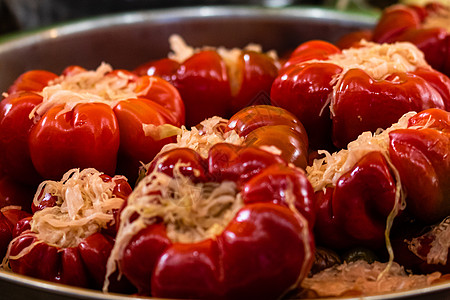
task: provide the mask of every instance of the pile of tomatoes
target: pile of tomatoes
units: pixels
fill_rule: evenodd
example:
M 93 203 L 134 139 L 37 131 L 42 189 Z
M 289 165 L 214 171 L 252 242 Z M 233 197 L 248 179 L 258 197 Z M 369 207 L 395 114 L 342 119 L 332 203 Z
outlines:
M 449 63 L 450 36 L 448 27 L 420 27 L 446 8 L 435 4 L 424 7 L 396 6 L 386 10 L 374 30 L 352 33 L 335 44 L 317 40 L 305 42 L 292 51 L 286 60 L 257 49 L 186 48 L 187 52 L 144 63 L 133 70 L 115 69 L 104 63 L 94 71 L 71 65 L 58 74 L 43 70 L 32 70 L 24 73 L 11 85 L 0 104 L 0 254 L 4 257 L 3 268 L 22 274 L 54 282 L 100 290 L 167 298 L 279 298 L 301 288 L 302 281 L 332 266 L 355 258 L 398 263 L 416 274 L 450 273 L 450 225 L 450 92 Z

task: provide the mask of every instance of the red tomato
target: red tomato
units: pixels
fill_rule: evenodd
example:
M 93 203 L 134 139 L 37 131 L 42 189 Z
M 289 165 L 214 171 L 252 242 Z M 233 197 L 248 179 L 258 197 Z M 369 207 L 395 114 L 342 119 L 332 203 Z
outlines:
M 82 239 L 74 246 L 58 246 L 40 238 L 39 229 L 33 229 L 31 223 L 36 221 L 40 212 L 51 210 L 54 207 L 63 205 L 67 201 L 73 201 L 67 195 L 71 189 L 78 188 L 79 196 L 72 205 L 78 201 L 84 201 L 84 206 L 88 206 L 88 201 L 93 201 L 90 196 L 110 192 L 113 198 L 127 197 L 131 192 L 131 188 L 125 179 L 119 176 L 111 177 L 96 171 L 88 172 L 91 176 L 100 178 L 103 183 L 114 183 L 113 187 L 108 186 L 109 191 L 96 185 L 85 185 L 81 183 L 68 182 L 74 175 L 61 182 L 62 186 L 59 191 L 65 196 L 56 196 L 54 189 L 47 193 L 42 191 L 33 205 L 34 216 L 19 220 L 13 233 L 16 237 L 11 243 L 11 249 L 8 257 L 10 266 L 13 272 L 49 281 L 82 287 L 101 289 L 105 278 L 107 261 L 114 243 L 114 237 L 116 233 L 115 226 L 111 222 L 105 227 Z M 112 290 L 123 291 L 128 291 L 129 285 L 125 280 L 118 281 L 111 277 Z M 114 211 L 118 211 L 121 206 L 111 206 L 105 214 L 110 214 L 113 221 Z M 88 200 L 83 198 L 82 191 L 89 194 Z M 55 228 L 53 233 L 57 236 L 60 232 Z M 74 233 L 70 238 L 74 239 L 78 233 Z M 80 219 L 76 220 L 80 223 L 84 221 Z M 41 263 L 44 259 L 45 264 Z
M 0 257 L 4 257 L 7 251 L 9 243 L 10 243 L 14 236 L 14 230 L 17 223 L 21 220 L 30 216 L 29 213 L 11 206 L 12 207 L 4 207 L 0 212 Z
M 450 6 L 445 6 L 438 3 L 429 3 L 424 6 L 395 4 L 384 9 L 381 16 L 374 29 L 367 33 L 362 35 L 355 32 L 347 35 L 341 38 L 338 44 L 344 48 L 348 48 L 359 42 L 363 38 L 379 43 L 392 43 L 398 41 L 405 41 L 413 43 L 423 52 L 428 63 L 435 69 L 450 77 L 450 33 L 448 27 L 448 22 L 445 24 Z M 434 26 L 427 24 L 439 18 L 443 19 L 441 27 L 437 22 L 434 22 Z
M 62 96 L 57 105 L 48 108 L 36 118 L 34 110 L 45 104 L 42 92 L 49 82 L 48 77 L 52 78 L 55 84 L 60 81 L 54 73 L 51 77 L 48 72 L 38 71 L 30 71 L 21 76 L 10 88 L 11 93 L 0 103 L 0 159 L 5 173 L 15 179 L 28 184 L 35 184 L 43 179 L 58 179 L 68 170 L 75 167 L 81 168 L 94 167 L 109 174 L 122 173 L 132 180 L 136 178 L 140 161 L 150 161 L 165 143 L 173 140 L 173 134 L 166 134 L 163 124 L 169 124 L 180 127 L 184 122 L 184 105 L 177 90 L 166 81 L 158 77 L 143 76 L 139 77 L 124 70 L 114 70 L 102 75 L 102 80 L 109 83 L 109 88 L 97 90 L 99 99 L 95 98 L 70 106 L 65 106 L 71 101 L 73 96 Z M 78 66 L 71 66 L 64 71 L 65 79 L 78 78 L 88 71 Z M 130 99 L 125 92 L 120 100 L 120 91 L 128 89 L 139 97 Z M 105 104 L 110 97 L 105 95 L 111 92 L 119 92 L 118 99 Z M 143 128 L 144 124 L 154 127 L 154 134 L 146 134 Z M 89 85 L 80 81 L 79 86 Z M 63 93 L 68 89 L 63 86 Z
M 265 105 L 250 106 L 241 110 L 230 118 L 228 122 L 227 129 L 236 131 L 241 137 L 245 137 L 244 145 L 257 147 L 264 146 L 274 146 L 281 151 L 281 157 L 286 161 L 304 169 L 307 165 L 308 149 L 309 143 L 305 128 L 295 116 L 282 108 Z
M 378 152 L 370 152 L 354 165 L 353 168 L 340 177 L 335 187 L 330 187 L 323 191 L 318 191 L 316 206 L 317 216 L 316 220 L 315 235 L 318 244 L 324 245 L 334 249 L 349 249 L 356 246 L 362 246 L 374 249 L 380 249 L 384 244 L 385 238 L 386 220 L 390 212 L 394 208 L 396 188 L 395 181 L 383 156 Z
M 148 172 L 150 179 L 157 171 L 178 179 L 181 173 L 195 180 L 196 184 L 213 182 L 235 181 L 238 191 L 242 191 L 242 207 L 225 227 L 212 238 L 207 238 L 194 242 L 173 242 L 168 235 L 168 225 L 162 220 L 163 216 L 154 218 L 155 222 L 151 222 L 135 233 L 127 243 L 123 252 L 117 259 L 121 271 L 138 289 L 140 294 L 158 297 L 183 298 L 276 298 L 283 294 L 306 275 L 312 264 L 314 244 L 310 230 L 314 219 L 313 203 L 314 193 L 303 172 L 286 164 L 281 158 L 268 152 L 252 147 L 243 147 L 220 143 L 212 146 L 207 159 L 199 157 L 192 149 L 178 148 L 158 155 Z M 144 178 L 135 190 L 136 196 L 147 184 Z M 140 212 L 137 211 L 130 216 L 136 222 L 142 221 L 139 217 Z M 145 195 L 159 195 L 159 191 L 146 190 Z M 267 186 L 268 182 L 276 182 L 273 190 Z M 177 173 L 173 172 L 176 164 L 181 167 Z
M 386 128 L 397 121 L 403 114 L 409 111 L 419 111 L 430 108 L 446 109 L 450 99 L 449 88 L 449 78 L 430 68 L 424 69 L 427 63 L 420 64 L 410 71 L 398 72 L 388 72 L 379 78 L 369 74 L 360 61 L 355 61 L 352 68 L 344 70 L 345 63 L 338 63 L 341 58 L 352 59 L 369 51 L 383 47 L 397 47 L 393 45 L 384 45 L 370 44 L 351 49 L 359 54 L 352 56 L 348 52 L 325 54 L 321 46 L 315 51 L 315 43 L 307 42 L 298 47 L 303 50 L 296 53 L 282 70 L 272 85 L 271 95 L 272 103 L 293 113 L 305 127 L 310 137 L 310 144 L 313 149 L 333 149 L 332 144 L 336 147 L 343 148 L 360 134 L 365 131 L 375 131 L 379 128 Z
M 180 63 L 168 58 L 148 62 L 136 68 L 134 72 L 139 75 L 148 74 L 160 76 L 173 84 L 179 91 L 186 106 L 186 123 L 188 127 L 194 126 L 209 117 L 216 116 L 227 118 L 241 109 L 250 105 L 267 103 L 270 87 L 278 72 L 277 62 L 265 54 L 253 51 L 243 50 L 238 57 L 229 63 L 214 50 L 202 50 L 195 53 L 184 61 Z
M 393 164 L 399 172 L 403 186 L 407 192 L 407 210 L 417 219 L 430 224 L 440 221 L 450 214 L 450 159 L 449 155 L 450 143 L 450 113 L 442 110 L 434 109 L 428 109 L 414 116 L 409 120 L 409 125 L 407 129 L 400 129 L 390 132 L 389 153 Z

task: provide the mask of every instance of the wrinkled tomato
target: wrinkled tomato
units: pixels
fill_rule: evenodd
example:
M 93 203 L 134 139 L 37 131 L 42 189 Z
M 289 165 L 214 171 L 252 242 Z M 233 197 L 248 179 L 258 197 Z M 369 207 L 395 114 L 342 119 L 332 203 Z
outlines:
M 114 70 L 104 63 L 95 71 L 88 71 L 78 66 L 68 67 L 61 77 L 49 72 L 37 70 L 29 71 L 20 76 L 9 89 L 8 95 L 0 104 L 0 159 L 4 172 L 16 180 L 26 183 L 36 184 L 44 179 L 58 179 L 68 170 L 75 167 L 82 168 L 93 167 L 110 174 L 121 173 L 129 176 L 131 180 L 137 177 L 137 170 L 141 160 L 148 161 L 152 159 L 164 144 L 173 140 L 172 135 L 166 124 L 180 126 L 184 121 L 184 105 L 177 90 L 170 84 L 158 77 L 144 76 L 139 77 L 125 70 Z M 144 124 L 152 129 L 146 133 L 143 128 Z
M 450 78 L 430 68 L 417 48 L 408 43 L 386 44 L 381 45 L 368 42 L 357 47 L 341 51 L 329 43 L 327 47 L 315 40 L 300 45 L 280 72 L 273 84 L 271 92 L 272 103 L 293 113 L 305 127 L 309 135 L 312 149 L 333 149 L 333 145 L 343 149 L 350 141 L 354 140 L 364 131 L 375 131 L 379 128 L 386 128 L 397 121 L 404 113 L 411 111 L 419 111 L 430 108 L 450 109 Z
M 138 185 L 130 196 L 122 213 L 121 226 L 116 242 L 117 251 L 113 261 L 117 261 L 120 271 L 138 288 L 139 293 L 156 297 L 185 298 L 245 299 L 252 298 L 277 298 L 284 294 L 307 275 L 314 259 L 314 244 L 310 229 L 314 221 L 314 191 L 301 170 L 288 165 L 278 156 L 254 147 L 244 147 L 219 142 L 210 148 L 208 158 L 202 158 L 193 149 L 179 148 L 162 153 L 156 157 L 148 171 L 148 175 Z M 192 240 L 186 239 L 186 232 L 195 232 L 188 237 L 197 236 L 196 226 L 184 228 L 190 217 L 171 222 L 172 208 L 180 213 L 196 214 L 192 220 L 196 224 L 213 217 L 221 219 L 212 227 L 206 224 L 205 231 L 214 233 Z M 208 205 L 204 208 L 202 198 L 192 198 L 193 193 L 181 191 L 189 185 L 197 191 L 205 191 Z M 161 214 L 155 215 L 149 212 L 160 209 L 160 205 L 164 205 Z M 202 214 L 203 209 L 212 209 L 206 215 Z M 173 232 L 174 225 L 184 229 Z M 233 214 L 226 213 L 231 206 Z M 120 232 L 129 232 L 122 237 Z M 227 201 L 228 205 L 220 206 Z
M 410 113 L 384 132 L 375 135 L 367 134 L 361 136 L 346 149 L 320 160 L 316 160 L 314 166 L 306 169 L 316 191 L 316 220 L 315 235 L 318 244 L 322 244 L 335 249 L 346 249 L 357 246 L 361 246 L 376 249 L 385 244 L 386 232 L 393 225 L 394 217 L 401 216 L 398 222 L 397 236 L 405 240 L 405 234 L 399 228 L 411 226 L 411 220 L 422 227 L 439 222 L 450 214 L 449 180 L 450 164 L 449 156 L 450 142 L 450 112 L 438 109 L 430 109 L 417 113 Z M 319 181 L 316 174 L 322 174 Z
M 106 263 L 112 249 L 116 232 L 114 217 L 125 201 L 122 197 L 126 198 L 131 192 L 131 187 L 122 176 L 111 177 L 92 169 L 78 170 L 74 169 L 67 172 L 60 182 L 46 181 L 41 184 L 33 203 L 33 216 L 22 219 L 18 222 L 14 231 L 15 238 L 11 242 L 10 251 L 7 257 L 9 266 L 13 272 L 53 282 L 88 288 L 100 289 L 105 279 L 106 269 Z M 125 280 L 119 281 L 112 279 L 112 290 L 126 292 L 130 286 Z
M 382 14 L 373 30 L 356 31 L 342 37 L 336 44 L 342 48 L 349 48 L 359 43 L 361 39 L 369 40 L 379 43 L 391 43 L 399 41 L 405 41 L 413 43 L 423 52 L 428 63 L 435 69 L 450 77 L 450 29 L 448 20 L 450 16 L 450 5 L 446 6 L 440 3 L 435 3 L 431 2 L 423 6 L 398 4 L 387 7 L 383 10 Z
M 205 119 L 215 116 L 227 118 L 246 106 L 267 103 L 271 85 L 277 74 L 278 69 L 276 60 L 268 55 L 257 51 L 244 49 L 240 50 L 234 49 L 223 55 L 223 51 L 216 49 L 204 49 L 194 50 L 190 49 L 192 55 L 178 59 L 164 59 L 148 62 L 136 68 L 134 72 L 139 75 L 157 75 L 171 82 L 179 91 L 186 106 L 186 124 L 190 127 L 196 125 Z

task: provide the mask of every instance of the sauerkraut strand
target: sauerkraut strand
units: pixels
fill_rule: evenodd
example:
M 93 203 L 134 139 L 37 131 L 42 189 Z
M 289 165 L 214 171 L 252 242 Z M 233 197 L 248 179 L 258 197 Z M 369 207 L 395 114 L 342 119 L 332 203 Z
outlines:
M 242 145 L 244 141 L 244 138 L 240 136 L 233 130 L 224 133 L 223 127 L 225 127 L 228 121 L 228 120 L 215 116 L 202 121 L 199 125 L 188 130 L 185 126 L 182 126 L 181 130 L 177 136 L 177 142 L 173 143 L 167 144 L 162 148 L 161 153 L 170 150 L 177 148 L 189 148 L 194 150 L 200 154 L 205 159 L 208 155 L 209 149 L 214 145 L 218 143 L 228 143 L 236 145 Z
M 183 62 L 195 53 L 206 50 L 216 50 L 221 56 L 225 61 L 227 65 L 234 64 L 233 61 L 242 53 L 242 49 L 235 48 L 229 49 L 224 48 L 226 47 L 220 47 L 204 46 L 200 48 L 195 48 L 188 45 L 180 35 L 174 34 L 169 37 L 169 41 L 170 47 L 172 51 L 168 55 L 169 58 L 181 63 Z M 262 53 L 262 47 L 257 44 L 251 43 L 244 47 L 243 50 L 247 50 Z M 265 54 L 272 58 L 276 63 L 278 60 L 278 56 L 276 51 L 272 50 L 265 53 Z
M 138 97 L 138 94 L 134 92 L 136 84 L 130 81 L 131 77 L 123 72 L 119 71 L 113 76 L 107 76 L 113 69 L 109 64 L 103 63 L 94 71 L 85 71 L 65 76 L 63 75 L 52 81 L 39 93 L 43 98 L 42 102 L 34 107 L 28 117 L 36 122 L 49 110 L 53 107 L 59 105 L 64 105 L 63 110 L 58 114 L 62 114 L 73 109 L 78 103 L 103 103 L 112 107 L 116 106 L 119 101 Z
M 35 212 L 30 222 L 30 229 L 16 238 L 27 236 L 35 238 L 35 242 L 25 248 L 18 254 L 10 257 L 10 248 L 3 262 L 3 267 L 8 268 L 9 259 L 18 259 L 30 252 L 37 244 L 42 243 L 61 248 L 75 247 L 85 238 L 109 226 L 114 224 L 113 210 L 117 210 L 123 205 L 124 199 L 114 196 L 115 179 L 127 180 L 122 176 L 116 176 L 108 181 L 103 180 L 102 173 L 92 168 L 82 170 L 72 169 L 65 173 L 61 181 L 45 181 L 40 184 L 33 200 L 33 204 L 37 207 L 50 196 L 55 200 L 55 205 L 46 207 Z M 9 246 L 13 245 L 14 239 Z
M 437 272 L 426 275 L 410 275 L 398 264 L 394 262 L 388 270 L 386 263 L 375 262 L 371 264 L 362 260 L 354 262 L 346 263 L 334 266 L 314 275 L 313 277 L 304 279 L 301 285 L 305 292 L 300 296 L 308 298 L 308 293 L 312 294 L 314 298 L 343 297 L 350 295 L 359 296 L 375 295 L 385 293 L 403 291 L 412 289 L 428 287 L 441 278 L 441 274 Z M 381 272 L 386 272 L 384 276 L 380 279 Z
M 345 49 L 340 53 L 331 55 L 323 62 L 335 64 L 343 68 L 342 74 L 345 74 L 348 70 L 356 68 L 364 70 L 368 74 L 375 80 L 381 80 L 392 74 L 398 72 L 410 72 L 415 70 L 420 67 L 427 68 L 431 68 L 424 58 L 424 54 L 414 44 L 407 42 L 398 42 L 390 44 L 386 43 L 382 44 L 375 43 L 362 40 L 361 43 L 362 47 Z
M 404 210 L 406 206 L 406 194 L 402 186 L 400 176 L 397 170 L 391 161 L 389 154 L 389 133 L 394 130 L 407 128 L 409 119 L 417 113 L 414 112 L 408 112 L 401 117 L 398 122 L 394 124 L 386 130 L 379 129 L 375 133 L 367 132 L 362 133 L 356 140 L 349 143 L 347 148 L 331 154 L 326 151 L 319 151 L 319 154 L 325 154 L 324 158 L 314 160 L 312 165 L 306 168 L 307 176 L 311 183 L 315 191 L 325 190 L 328 187 L 334 187 L 341 176 L 346 173 L 364 156 L 370 152 L 377 151 L 381 153 L 387 162 L 394 176 L 396 184 L 396 190 L 394 206 L 387 218 L 385 234 L 386 247 L 389 254 L 389 261 L 386 267 L 386 270 L 380 273 L 380 278 L 386 274 L 392 265 L 394 255 L 389 236 L 393 224 L 394 218 L 398 215 L 399 211 Z
M 37 238 L 43 241 L 50 245 L 60 247 L 72 247 L 78 245 L 81 240 L 114 223 L 113 210 L 120 208 L 125 200 L 115 196 L 113 192 L 116 184 L 113 180 L 105 182 L 101 176 L 103 174 L 92 168 L 82 170 L 72 169 L 65 173 L 61 181 L 45 181 L 40 184 L 35 195 L 33 202 L 35 206 L 39 206 L 45 195 L 50 195 L 56 198 L 56 205 L 52 207 L 47 207 L 35 213 L 30 223 L 32 232 L 36 233 Z M 116 176 L 115 178 L 126 179 L 122 176 Z
M 117 269 L 117 261 L 121 258 L 126 247 L 134 236 L 141 230 L 159 220 L 165 224 L 168 236 L 172 242 L 191 243 L 214 237 L 222 232 L 225 227 L 243 205 L 241 196 L 237 191 L 235 183 L 230 181 L 201 183 L 194 184 L 188 177 L 182 175 L 179 170 L 184 165 L 178 162 L 174 168 L 174 176 L 172 177 L 155 170 L 141 180 L 128 199 L 127 205 L 121 213 L 119 230 L 117 236 L 116 241 L 107 264 L 107 272 L 103 290 L 107 292 L 109 283 L 108 278 Z

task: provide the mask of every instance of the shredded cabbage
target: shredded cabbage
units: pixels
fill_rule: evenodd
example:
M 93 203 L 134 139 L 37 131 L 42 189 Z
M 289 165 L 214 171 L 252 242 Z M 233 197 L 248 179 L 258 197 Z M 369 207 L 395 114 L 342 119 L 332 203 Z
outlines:
M 108 278 L 116 269 L 116 263 L 121 257 L 125 249 L 133 237 L 141 230 L 161 219 L 166 226 L 167 234 L 171 241 L 183 243 L 193 243 L 209 238 L 213 238 L 221 233 L 225 227 L 243 206 L 241 195 L 237 190 L 236 184 L 232 181 L 200 183 L 194 184 L 191 180 L 180 173 L 179 168 L 185 164 L 177 163 L 174 168 L 174 178 L 156 170 L 142 179 L 128 199 L 127 205 L 120 214 L 120 225 L 116 240 L 107 264 L 107 275 L 103 290 L 107 291 L 109 283 Z
M 239 136 L 234 130 L 223 132 L 223 127 L 227 125 L 227 120 L 220 117 L 214 116 L 203 121 L 196 127 L 192 127 L 190 131 L 183 125 L 180 132 L 177 136 L 177 142 L 167 144 L 162 148 L 161 153 L 170 150 L 177 148 L 189 148 L 194 150 L 200 154 L 205 159 L 208 155 L 209 151 L 212 146 L 218 143 L 228 143 L 236 145 L 242 145 L 244 141 L 244 138 Z
M 331 267 L 320 272 L 309 278 L 304 279 L 301 286 L 304 290 L 301 296 L 308 298 L 325 297 L 365 296 L 428 287 L 439 280 L 441 278 L 441 274 L 437 272 L 426 275 L 409 275 L 398 263 L 393 263 L 388 272 L 380 280 L 380 275 L 388 268 L 386 263 L 375 262 L 370 264 L 365 261 L 361 260 L 355 262 L 345 263 Z
M 373 151 L 377 151 L 381 153 L 386 160 L 395 178 L 396 184 L 395 204 L 387 219 L 385 234 L 386 247 L 389 254 L 389 262 L 385 271 L 379 275 L 382 276 L 387 273 L 393 262 L 394 255 L 389 236 L 393 224 L 394 218 L 398 215 L 399 211 L 404 210 L 406 206 L 406 193 L 402 186 L 401 179 L 398 171 L 391 161 L 389 154 L 389 133 L 397 129 L 407 128 L 409 119 L 417 113 L 414 112 L 408 112 L 401 117 L 398 122 L 394 124 L 386 130 L 380 129 L 374 133 L 368 132 L 362 133 L 356 140 L 349 143 L 347 148 L 331 154 L 326 151 L 319 151 L 319 154 L 325 154 L 324 158 L 314 160 L 312 165 L 306 168 L 307 176 L 311 183 L 315 191 L 323 190 L 328 187 L 334 187 L 341 176 L 346 173 L 366 154 Z
M 92 168 L 81 170 L 77 169 L 72 169 L 65 173 L 61 181 L 45 181 L 40 184 L 35 195 L 33 202 L 37 207 L 47 193 L 57 198 L 55 207 L 47 207 L 35 213 L 31 221 L 31 230 L 36 236 L 40 240 L 50 245 L 62 248 L 77 246 L 81 240 L 104 228 L 114 223 L 113 211 L 119 209 L 125 200 L 114 196 L 113 191 L 116 185 L 114 179 L 119 178 L 126 179 L 122 176 L 115 176 L 113 180 L 106 182 L 101 178 L 102 173 Z
M 413 44 L 409 42 L 398 42 L 390 44 L 386 43 L 382 44 L 375 43 L 362 40 L 361 43 L 362 47 L 345 49 L 340 53 L 330 55 L 327 60 L 321 62 L 335 64 L 343 68 L 342 74 L 345 74 L 348 70 L 357 68 L 363 70 L 375 80 L 381 80 L 392 73 L 399 72 L 410 72 L 416 70 L 418 67 L 431 68 L 426 61 L 422 52 Z
M 86 71 L 66 76 L 61 76 L 50 82 L 40 93 L 44 100 L 33 108 L 28 117 L 36 122 L 49 110 L 53 107 L 59 105 L 64 105 L 64 109 L 59 113 L 62 114 L 71 110 L 79 103 L 103 103 L 113 107 L 122 100 L 133 98 L 137 98 L 138 94 L 134 92 L 136 84 L 130 81 L 131 77 L 123 72 L 119 71 L 116 76 L 107 76 L 113 69 L 109 64 L 103 63 L 94 71 Z
M 430 235 L 434 237 L 433 241 L 431 242 L 430 249 L 426 256 L 419 254 L 418 250 L 422 247 L 421 242 L 421 237 L 414 238 L 409 242 L 408 248 L 416 255 L 427 262 L 429 264 L 437 264 L 446 265 L 447 263 L 450 246 L 450 216 L 443 220 L 440 224 L 434 227 L 430 233 L 425 235 Z

